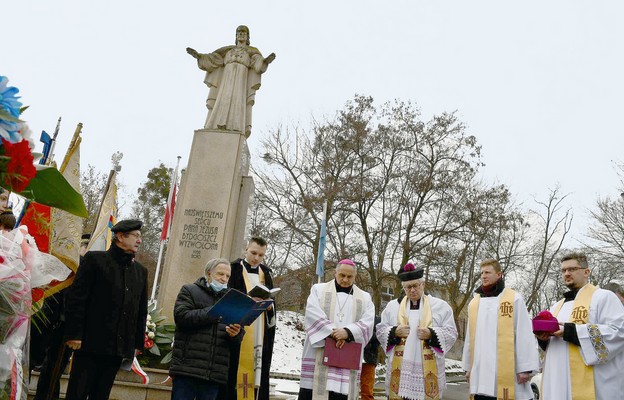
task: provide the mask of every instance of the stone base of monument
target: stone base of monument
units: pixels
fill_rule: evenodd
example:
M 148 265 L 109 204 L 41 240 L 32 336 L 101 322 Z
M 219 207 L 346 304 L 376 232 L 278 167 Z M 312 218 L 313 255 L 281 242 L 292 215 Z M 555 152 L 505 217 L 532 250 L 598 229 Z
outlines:
M 141 377 L 130 371 L 118 371 L 116 378 L 109 400 L 171 400 L 171 381 L 164 383 L 168 376 L 168 370 L 145 368 L 144 370 L 148 375 L 150 379 L 150 383 L 146 385 L 141 383 Z M 33 371 L 30 382 L 28 394 L 28 399 L 32 400 L 35 396 L 39 373 Z M 69 378 L 69 374 L 63 374 L 61 378 L 60 395 L 60 399 L 65 399 L 65 395 Z M 275 389 L 275 384 L 271 382 L 270 396 L 271 400 L 292 399 L 293 396 L 276 394 Z
M 119 371 L 117 375 L 109 400 L 169 400 L 171 397 L 171 382 L 164 384 L 160 384 L 168 377 L 168 371 L 155 369 L 145 368 L 145 372 L 149 375 L 150 383 L 146 385 L 141 383 L 141 377 L 130 371 Z M 28 399 L 33 399 L 35 394 L 39 373 L 34 371 L 31 377 L 28 395 Z M 60 399 L 64 399 L 65 397 L 69 375 L 65 374 L 61 376 Z

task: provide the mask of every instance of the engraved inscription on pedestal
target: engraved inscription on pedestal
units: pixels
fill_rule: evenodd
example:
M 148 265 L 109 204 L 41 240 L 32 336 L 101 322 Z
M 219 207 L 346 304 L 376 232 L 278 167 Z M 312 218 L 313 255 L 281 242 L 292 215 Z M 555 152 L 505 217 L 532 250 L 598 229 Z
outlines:
M 191 258 L 203 258 L 202 251 L 219 251 L 220 234 L 222 234 L 224 227 L 224 211 L 204 210 L 192 208 L 190 209 L 185 209 L 183 213 L 183 231 L 181 237 L 178 241 L 179 247 L 192 250 Z

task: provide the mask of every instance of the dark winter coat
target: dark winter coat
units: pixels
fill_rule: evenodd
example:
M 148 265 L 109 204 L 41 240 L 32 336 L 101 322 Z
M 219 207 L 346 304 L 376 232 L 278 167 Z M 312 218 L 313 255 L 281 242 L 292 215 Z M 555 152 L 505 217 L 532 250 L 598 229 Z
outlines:
M 173 376 L 180 375 L 209 381 L 219 384 L 227 383 L 230 354 L 230 346 L 242 339 L 243 331 L 232 339 L 226 332 L 226 325 L 220 322 L 214 317 L 208 316 L 207 312 L 228 290 L 223 290 L 216 294 L 211 287 L 206 285 L 206 279 L 202 277 L 193 284 L 184 285 L 177 296 L 174 311 L 174 316 L 176 327 L 172 359 L 169 372 Z
M 376 336 L 376 326 L 381 322 L 381 318 L 379 316 L 375 316 L 375 320 L 374 325 L 373 334 L 371 338 L 365 347 L 363 353 L 364 363 L 369 364 L 377 365 L 378 361 L 378 351 L 380 343 Z
M 65 340 L 82 340 L 81 351 L 95 354 L 117 356 L 128 358 L 134 357 L 134 349 L 143 349 L 145 327 L 147 312 L 147 269 L 134 260 L 134 255 L 125 252 L 113 243 L 108 251 L 95 251 L 87 252 L 81 262 L 74 281 L 66 296 L 65 317 Z

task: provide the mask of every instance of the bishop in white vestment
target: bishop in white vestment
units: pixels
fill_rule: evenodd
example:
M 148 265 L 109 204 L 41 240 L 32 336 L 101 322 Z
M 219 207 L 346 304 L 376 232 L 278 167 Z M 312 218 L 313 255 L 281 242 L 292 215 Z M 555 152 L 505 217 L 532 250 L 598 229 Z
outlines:
M 355 264 L 350 260 L 341 260 L 335 269 L 335 280 L 325 283 L 315 284 L 312 288 L 306 304 L 305 321 L 306 336 L 303 350 L 299 400 L 316 399 L 334 399 L 357 400 L 359 391 L 358 375 L 360 371 L 322 365 L 322 356 L 326 339 L 330 337 L 336 340 L 339 348 L 347 342 L 357 342 L 362 344 L 362 350 L 372 336 L 375 310 L 369 293 L 363 291 L 354 284 L 356 272 Z

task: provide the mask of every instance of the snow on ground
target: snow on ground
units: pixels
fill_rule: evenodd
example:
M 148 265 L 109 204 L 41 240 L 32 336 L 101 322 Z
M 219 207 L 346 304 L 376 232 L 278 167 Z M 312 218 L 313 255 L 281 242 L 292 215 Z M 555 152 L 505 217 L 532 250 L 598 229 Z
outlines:
M 301 367 L 301 358 L 303 350 L 303 344 L 305 337 L 305 332 L 303 329 L 303 324 L 304 318 L 303 314 L 291 311 L 277 311 L 277 324 L 275 341 L 271 368 L 272 372 L 276 372 L 296 375 L 300 375 Z
M 303 324 L 304 318 L 303 314 L 291 311 L 278 311 L 277 316 L 277 325 L 275 342 L 271 368 L 272 372 L 292 375 L 292 378 L 296 379 L 300 376 L 301 360 L 305 335 Z M 298 391 L 298 385 L 290 381 L 283 379 L 272 379 L 277 385 L 277 390 L 292 393 Z M 456 374 L 463 373 L 460 361 L 446 359 L 446 374 Z M 379 365 L 377 372 L 378 377 L 383 377 L 385 373 L 385 366 Z

